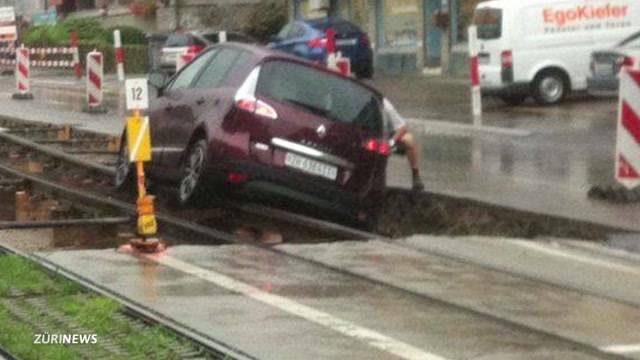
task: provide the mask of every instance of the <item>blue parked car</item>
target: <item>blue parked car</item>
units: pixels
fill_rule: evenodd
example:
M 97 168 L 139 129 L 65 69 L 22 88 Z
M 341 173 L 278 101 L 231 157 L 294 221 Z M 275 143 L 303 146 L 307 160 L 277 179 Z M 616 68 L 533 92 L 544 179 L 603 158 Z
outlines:
M 327 52 L 327 45 L 326 30 L 331 28 L 335 31 L 336 49 L 344 56 L 350 58 L 352 72 L 359 78 L 371 78 L 373 74 L 373 54 L 367 34 L 352 23 L 338 17 L 328 17 L 319 19 L 305 20 L 298 20 L 288 23 L 283 28 L 268 46 L 312 61 L 326 62 Z

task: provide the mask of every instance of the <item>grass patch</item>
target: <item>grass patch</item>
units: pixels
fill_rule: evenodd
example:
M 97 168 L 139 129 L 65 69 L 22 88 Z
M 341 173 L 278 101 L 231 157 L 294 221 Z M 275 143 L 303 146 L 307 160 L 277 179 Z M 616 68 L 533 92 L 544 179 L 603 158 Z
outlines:
M 179 355 L 174 350 L 180 348 L 189 348 L 190 344 L 187 340 L 180 338 L 161 326 L 144 326 L 141 322 L 122 315 L 123 307 L 117 302 L 89 291 L 61 277 L 53 275 L 40 269 L 34 264 L 16 256 L 0 256 L 0 346 L 22 359 L 76 359 L 87 358 L 84 352 L 82 346 L 57 344 L 41 345 L 34 345 L 35 334 L 41 333 L 43 328 L 36 329 L 28 324 L 54 324 L 51 320 L 52 314 L 57 314 L 68 321 L 68 324 L 56 325 L 56 328 L 46 329 L 49 334 L 74 334 L 70 329 L 71 325 L 77 325 L 93 334 L 97 334 L 98 344 L 92 346 L 100 346 L 100 341 L 108 339 L 127 354 L 125 358 L 179 359 Z M 22 323 L 8 311 L 2 301 L 10 298 L 18 290 L 24 298 L 35 297 L 44 299 L 48 306 L 46 310 L 30 310 L 21 298 L 17 301 L 29 318 L 28 323 Z
M 22 359 L 43 359 L 62 360 L 79 358 L 77 354 L 67 347 L 56 345 L 34 345 L 35 334 L 39 332 L 27 325 L 16 321 L 0 304 L 0 344 L 15 356 Z

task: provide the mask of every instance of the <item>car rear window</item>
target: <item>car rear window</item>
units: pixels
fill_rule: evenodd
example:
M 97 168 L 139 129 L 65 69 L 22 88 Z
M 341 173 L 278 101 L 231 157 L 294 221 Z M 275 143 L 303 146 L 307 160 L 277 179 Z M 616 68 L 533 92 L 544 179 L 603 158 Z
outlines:
M 191 45 L 191 39 L 189 35 L 183 34 L 173 34 L 168 37 L 168 38 L 165 44 L 165 47 L 186 47 Z
M 326 73 L 308 66 L 286 61 L 269 61 L 262 66 L 256 90 L 256 94 L 291 104 L 305 111 L 326 117 L 331 120 L 355 125 L 365 129 L 380 133 L 382 128 L 382 119 L 379 101 L 373 92 L 360 85 L 342 77 Z
M 498 39 L 501 37 L 502 29 L 502 10 L 493 8 L 481 8 L 475 10 L 473 22 L 477 27 L 478 38 L 484 40 L 489 40 Z
M 336 33 L 348 33 L 361 32 L 361 30 L 356 26 L 346 21 L 324 21 L 320 22 L 313 22 L 309 24 L 315 29 L 321 31 L 325 31 L 329 28 L 333 28 Z

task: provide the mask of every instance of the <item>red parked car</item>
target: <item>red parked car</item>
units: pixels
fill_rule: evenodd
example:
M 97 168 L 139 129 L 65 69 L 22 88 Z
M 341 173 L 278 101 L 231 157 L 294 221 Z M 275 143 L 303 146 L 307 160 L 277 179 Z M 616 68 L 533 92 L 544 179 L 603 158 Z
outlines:
M 153 158 L 149 168 L 150 178 L 175 184 L 177 203 L 186 204 L 220 184 L 239 190 L 258 190 L 263 193 L 295 199 L 364 219 L 367 210 L 378 205 L 377 198 L 385 188 L 386 164 L 390 150 L 382 108 L 382 95 L 356 80 L 342 76 L 323 67 L 278 51 L 256 46 L 229 42 L 207 49 L 165 84 L 161 74 L 151 74 L 150 83 L 158 87 L 159 95 L 152 103 L 148 111 L 152 136 Z M 122 146 L 119 158 L 116 185 L 123 186 L 133 173 L 126 159 L 126 146 Z

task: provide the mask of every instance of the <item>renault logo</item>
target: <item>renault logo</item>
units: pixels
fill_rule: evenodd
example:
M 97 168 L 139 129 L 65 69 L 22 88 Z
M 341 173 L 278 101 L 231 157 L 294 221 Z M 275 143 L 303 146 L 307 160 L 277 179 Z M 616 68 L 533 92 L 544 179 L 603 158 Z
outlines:
M 322 138 L 326 135 L 326 129 L 324 125 L 320 125 L 317 129 L 316 131 L 319 137 Z

